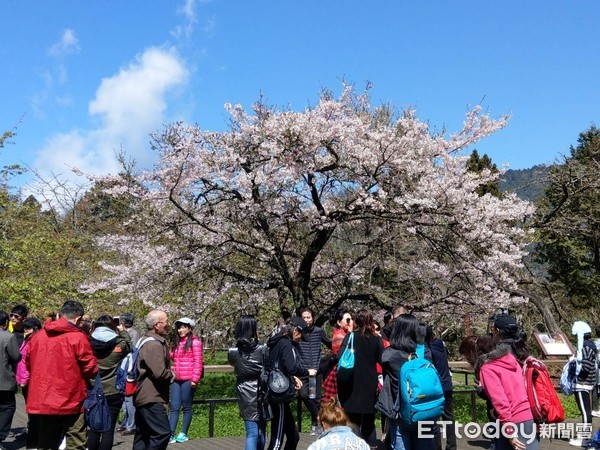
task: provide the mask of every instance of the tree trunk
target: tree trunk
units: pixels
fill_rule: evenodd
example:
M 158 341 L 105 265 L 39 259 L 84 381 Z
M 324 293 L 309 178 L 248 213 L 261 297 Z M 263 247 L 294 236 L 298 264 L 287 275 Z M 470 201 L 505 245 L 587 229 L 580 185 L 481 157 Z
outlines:
M 547 329 L 549 333 L 561 333 L 562 331 L 556 320 L 552 311 L 545 301 L 544 298 L 533 293 L 519 290 L 514 290 L 512 293 L 529 299 L 536 307 L 540 313 Z

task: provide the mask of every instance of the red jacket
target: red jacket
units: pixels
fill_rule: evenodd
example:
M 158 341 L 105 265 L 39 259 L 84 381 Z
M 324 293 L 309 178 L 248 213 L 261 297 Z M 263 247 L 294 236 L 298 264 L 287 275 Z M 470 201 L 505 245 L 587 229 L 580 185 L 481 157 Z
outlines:
M 56 321 L 46 324 L 44 328 L 32 336 L 29 343 L 29 351 L 26 357 L 25 364 L 30 373 L 29 390 L 27 401 L 27 414 L 63 415 L 82 413 L 82 405 L 87 393 L 87 381 L 94 378 L 98 370 L 97 360 L 93 353 L 87 336 L 77 327 L 69 323 L 64 317 Z
M 193 334 L 192 346 L 188 351 L 184 351 L 185 344 L 187 337 L 181 340 L 177 348 L 170 352 L 173 363 L 172 368 L 176 374 L 176 380 L 186 381 L 189 380 L 197 384 L 201 379 L 203 367 L 203 351 L 201 341 Z

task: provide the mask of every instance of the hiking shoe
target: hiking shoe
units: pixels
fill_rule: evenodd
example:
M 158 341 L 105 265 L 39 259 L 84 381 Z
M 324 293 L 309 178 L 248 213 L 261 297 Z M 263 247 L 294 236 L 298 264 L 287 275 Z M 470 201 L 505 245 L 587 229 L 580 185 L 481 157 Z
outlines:
M 171 436 L 171 437 L 168 443 L 170 444 L 175 443 L 177 442 L 175 436 Z
M 320 433 L 319 427 L 314 425 L 311 428 L 310 436 L 318 436 Z
M 186 434 L 181 432 L 176 436 L 175 442 L 180 443 L 185 442 L 189 440 Z

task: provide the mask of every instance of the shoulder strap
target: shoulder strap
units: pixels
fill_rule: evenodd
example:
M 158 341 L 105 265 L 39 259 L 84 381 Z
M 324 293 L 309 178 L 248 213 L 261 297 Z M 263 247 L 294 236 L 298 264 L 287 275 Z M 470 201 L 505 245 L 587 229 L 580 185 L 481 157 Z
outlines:
M 136 348 L 138 352 L 138 357 L 139 355 L 139 351 L 144 344 L 152 340 L 156 340 L 155 338 L 151 337 L 148 336 L 139 340 L 136 345 Z M 135 358 L 131 357 L 129 360 L 128 365 L 129 367 L 127 368 L 128 372 L 134 371 L 133 370 L 134 363 L 138 362 L 133 360 Z
M 425 348 L 424 344 L 417 344 L 416 348 L 416 352 L 415 352 L 418 358 L 424 358 L 425 356 Z
M 354 332 L 350 332 L 350 335 L 347 343 L 347 347 L 349 347 L 352 351 L 353 349 L 353 340 Z
M 95 378 L 94 384 L 94 388 L 97 390 L 99 390 L 103 391 L 103 387 L 101 381 L 100 372 L 99 369 Z
M 136 343 L 136 348 L 139 350 L 145 343 L 150 341 L 152 340 L 156 340 L 154 337 L 148 336 L 139 340 L 137 344 Z

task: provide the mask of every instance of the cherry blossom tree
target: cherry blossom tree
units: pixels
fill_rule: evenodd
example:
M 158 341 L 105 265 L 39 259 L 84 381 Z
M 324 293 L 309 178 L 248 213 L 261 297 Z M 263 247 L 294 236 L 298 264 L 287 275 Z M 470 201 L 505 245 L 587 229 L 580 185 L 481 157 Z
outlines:
M 155 169 L 110 180 L 112 195 L 134 195 L 140 208 L 133 219 L 144 232 L 135 236 L 106 236 L 99 243 L 124 255 L 124 264 L 104 265 L 109 276 L 85 287 L 89 291 L 108 289 L 122 291 L 124 297 L 135 295 L 153 306 L 169 304 L 201 314 L 232 314 L 269 308 L 286 317 L 296 307 L 309 305 L 324 313 L 348 301 L 390 306 L 403 299 L 415 309 L 445 314 L 458 310 L 488 310 L 523 300 L 510 296 L 525 253 L 526 232 L 520 225 L 532 206 L 509 193 L 500 198 L 476 193 L 479 186 L 495 181 L 500 173 L 485 169 L 477 173 L 467 170 L 465 153 L 472 144 L 504 127 L 509 117 L 491 118 L 477 106 L 468 112 L 462 130 L 454 134 L 435 133 L 410 110 L 395 114 L 387 107 L 372 107 L 369 96 L 346 85 L 339 99 L 325 91 L 316 105 L 299 112 L 268 107 L 261 100 L 248 112 L 240 106 L 225 105 L 232 118 L 228 132 L 202 131 L 198 126 L 175 122 L 152 136 L 153 148 L 161 154 Z

